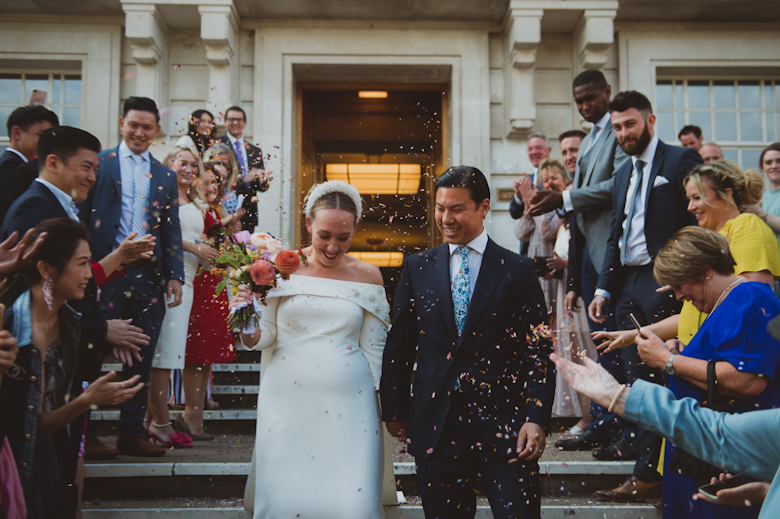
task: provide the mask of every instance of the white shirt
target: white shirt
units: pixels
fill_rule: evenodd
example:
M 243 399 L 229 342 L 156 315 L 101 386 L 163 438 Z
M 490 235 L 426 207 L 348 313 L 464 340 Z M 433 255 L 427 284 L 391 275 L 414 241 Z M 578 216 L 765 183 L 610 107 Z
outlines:
M 9 147 L 6 148 L 7 150 L 12 152 L 19 156 L 26 164 L 28 161 L 28 159 L 19 151 L 9 146 Z
M 236 143 L 239 142 L 239 152 L 243 158 L 243 162 L 246 166 L 247 171 L 242 171 L 242 174 L 246 174 L 249 168 L 248 159 L 245 146 L 243 135 L 238 139 L 234 137 L 228 132 L 227 136 L 234 151 L 236 151 Z
M 123 139 L 118 149 L 121 184 L 121 214 L 116 239 L 118 244 L 122 242 L 132 231 L 132 222 L 134 206 L 135 194 L 134 174 L 136 165 L 134 154 L 127 146 Z M 148 149 L 140 155 L 144 161 L 144 165 L 146 169 L 146 178 L 148 183 L 151 170 L 150 153 Z
M 626 265 L 633 266 L 647 265 L 653 261 L 648 253 L 645 231 L 645 202 L 647 198 L 648 182 L 659 139 L 655 135 L 646 149 L 639 157 L 631 156 L 633 168 L 629 183 L 624 213 L 627 216 L 632 198 L 635 194 L 637 180 L 636 161 L 641 159 L 644 163 L 640 198 L 635 206 L 628 238 L 628 247 L 626 251 Z M 605 290 L 597 287 L 595 294 L 611 300 L 611 294 Z M 621 232 L 618 245 L 620 251 L 625 246 Z M 628 222 L 625 218 L 621 227 L 624 229 Z
M 588 153 L 595 143 L 601 136 L 605 128 L 611 117 L 611 113 L 607 112 L 599 121 L 593 124 L 590 134 L 592 137 L 595 127 L 599 127 L 599 133 L 594 138 L 588 139 L 588 144 L 584 151 L 581 147 L 578 153 L 578 163 L 579 161 L 579 157 L 583 156 Z M 564 210 L 567 212 L 573 212 L 574 210 L 571 198 L 571 191 L 564 191 L 562 195 L 563 197 Z M 585 171 L 580 173 L 584 175 Z
M 78 211 L 72 198 L 72 197 L 54 185 L 47 181 L 40 178 L 34 179 L 48 188 L 54 195 L 60 203 L 70 218 L 76 222 L 79 222 Z
M 482 233 L 466 245 L 469 247 L 468 259 L 469 263 L 470 289 L 470 301 L 473 294 L 480 270 L 483 257 L 488 241 L 488 236 L 484 227 Z M 453 283 L 457 274 L 460 270 L 462 260 L 460 254 L 456 252 L 459 244 L 449 244 L 450 258 L 450 271 L 451 283 Z

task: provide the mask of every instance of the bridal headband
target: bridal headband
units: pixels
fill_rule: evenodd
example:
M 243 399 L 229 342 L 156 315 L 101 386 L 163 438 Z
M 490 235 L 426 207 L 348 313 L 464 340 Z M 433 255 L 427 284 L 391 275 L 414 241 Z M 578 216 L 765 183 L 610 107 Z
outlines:
M 329 193 L 338 192 L 347 195 L 353 202 L 357 210 L 356 219 L 358 222 L 361 218 L 362 212 L 362 199 L 357 188 L 343 181 L 337 180 L 332 180 L 317 185 L 310 191 L 304 212 L 305 216 L 310 216 L 312 209 L 317 201 Z

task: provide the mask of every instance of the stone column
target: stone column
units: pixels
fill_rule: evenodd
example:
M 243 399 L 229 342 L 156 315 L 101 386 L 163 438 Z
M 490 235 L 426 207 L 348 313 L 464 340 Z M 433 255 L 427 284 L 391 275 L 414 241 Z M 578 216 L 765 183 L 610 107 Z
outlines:
M 201 16 L 201 36 L 206 48 L 209 72 L 209 87 L 208 102 L 209 106 L 214 108 L 215 117 L 218 112 L 223 112 L 230 106 L 238 103 L 239 69 L 239 18 L 232 3 L 228 5 L 199 5 L 198 9 Z M 216 121 L 220 126 L 224 126 L 224 121 L 219 116 Z
M 166 107 L 168 103 L 167 85 L 168 81 L 168 28 L 154 4 L 128 3 L 123 3 L 123 9 L 126 15 L 125 35 L 132 45 L 132 54 L 137 64 L 136 89 L 136 95 L 154 99 L 160 108 Z
M 592 69 L 602 69 L 606 63 L 608 50 L 614 42 L 614 32 L 613 21 L 616 15 L 616 10 L 601 9 L 597 10 L 585 10 L 574 32 L 575 53 L 578 59 L 578 65 L 581 70 Z
M 540 9 L 524 9 L 514 7 L 520 3 L 515 0 L 511 3 L 504 21 L 504 32 L 506 40 L 507 59 L 505 69 L 506 132 L 507 138 L 522 138 L 532 131 L 536 117 L 536 105 L 534 93 L 534 70 L 537 48 L 541 40 L 541 21 L 544 11 Z

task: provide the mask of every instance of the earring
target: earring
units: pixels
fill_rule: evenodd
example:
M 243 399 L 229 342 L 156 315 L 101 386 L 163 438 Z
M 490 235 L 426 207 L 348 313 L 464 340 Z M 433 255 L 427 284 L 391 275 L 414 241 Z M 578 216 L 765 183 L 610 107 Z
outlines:
M 48 310 L 52 311 L 52 304 L 53 300 L 52 293 L 52 278 L 47 275 L 44 279 L 44 283 L 42 289 L 44 300 L 47 304 Z

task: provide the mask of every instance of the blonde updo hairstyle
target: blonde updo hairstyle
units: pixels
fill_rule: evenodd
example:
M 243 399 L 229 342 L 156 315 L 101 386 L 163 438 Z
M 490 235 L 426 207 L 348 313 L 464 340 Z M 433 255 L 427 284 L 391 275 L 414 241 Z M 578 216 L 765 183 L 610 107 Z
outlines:
M 683 180 L 683 186 L 687 186 L 689 181 L 693 182 L 701 197 L 704 201 L 704 191 L 702 183 L 702 179 L 706 178 L 710 187 L 716 194 L 718 198 L 736 206 L 742 212 L 744 207 L 760 202 L 763 194 L 764 181 L 762 176 L 755 170 L 751 169 L 743 172 L 737 164 L 728 160 L 718 160 L 707 164 L 702 164 L 693 169 Z M 726 188 L 732 190 L 732 196 L 725 192 Z
M 667 285 L 678 288 L 685 283 L 706 281 L 707 271 L 711 269 L 715 273 L 726 276 L 733 274 L 736 263 L 729 249 L 729 244 L 726 238 L 717 232 L 698 226 L 687 226 L 677 231 L 659 252 L 654 260 L 653 274 L 656 280 L 662 286 Z
M 566 186 L 570 185 L 573 181 L 571 176 L 569 172 L 562 162 L 556 159 L 548 158 L 542 161 L 539 165 L 538 171 L 541 177 L 547 170 L 554 169 L 558 170 L 558 171 L 564 180 Z
M 339 209 L 351 213 L 355 218 L 355 225 L 358 221 L 358 210 L 352 198 L 343 192 L 336 191 L 332 191 L 326 193 L 314 202 L 308 215 L 313 221 L 316 217 L 316 213 L 320 210 L 325 209 Z M 303 201 L 303 205 L 307 206 L 311 193 L 318 185 L 314 185 L 307 193 Z

